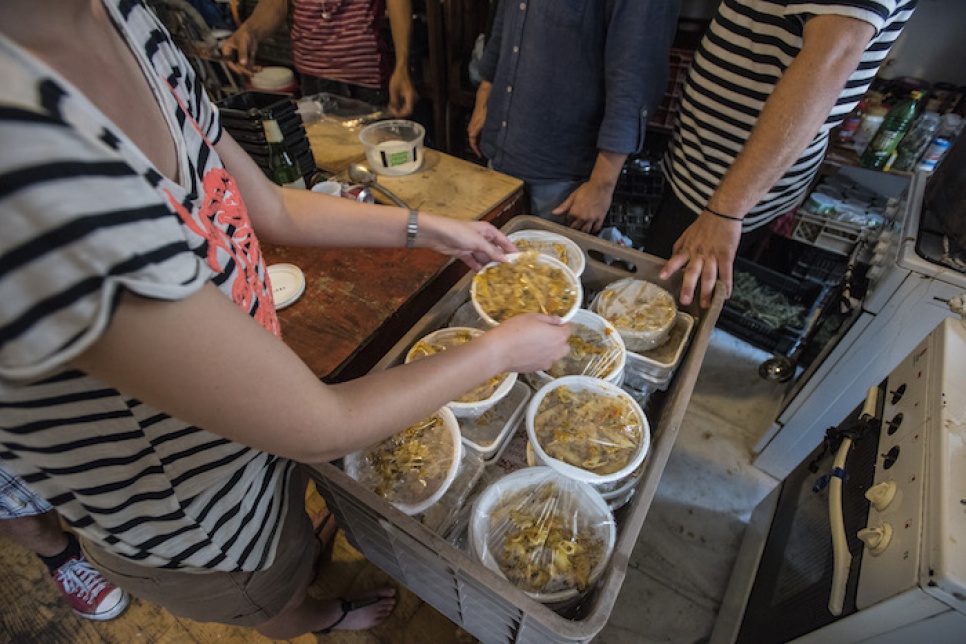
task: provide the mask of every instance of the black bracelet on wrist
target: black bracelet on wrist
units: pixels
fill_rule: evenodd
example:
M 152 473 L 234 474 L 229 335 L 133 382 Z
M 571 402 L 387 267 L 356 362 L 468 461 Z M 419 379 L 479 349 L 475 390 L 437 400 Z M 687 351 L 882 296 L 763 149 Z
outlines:
M 715 211 L 711 209 L 707 206 L 703 209 L 718 217 L 726 220 L 733 221 L 741 222 L 743 218 L 723 214 Z
M 418 231 L 418 211 L 414 209 L 410 210 L 409 218 L 406 230 L 406 247 L 410 250 L 415 248 L 416 239 Z
M 733 217 L 730 215 L 723 215 L 719 212 L 717 212 L 706 206 L 703 208 L 716 217 L 720 217 L 729 221 L 741 221 L 741 217 Z

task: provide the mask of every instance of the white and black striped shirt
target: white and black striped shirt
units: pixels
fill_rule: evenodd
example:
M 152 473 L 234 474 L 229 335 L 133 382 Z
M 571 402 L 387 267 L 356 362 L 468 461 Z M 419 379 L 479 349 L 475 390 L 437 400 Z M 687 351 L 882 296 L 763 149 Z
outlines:
M 105 5 L 141 63 L 177 143 L 180 183 L 162 176 L 126 136 L 62 76 L 6 38 L 0 36 L 0 189 L 0 453 L 5 467 L 50 501 L 76 530 L 115 553 L 146 566 L 250 571 L 265 568 L 275 559 L 278 520 L 287 502 L 286 482 L 294 463 L 224 439 L 171 417 L 69 367 L 70 361 L 94 343 L 108 326 L 119 294 L 124 289 L 145 297 L 167 300 L 184 299 L 210 281 L 271 332 L 279 332 L 264 264 L 241 197 L 212 146 L 221 133 L 217 115 L 194 73 L 149 9 L 136 0 L 105 0 Z
M 842 15 L 870 23 L 877 29 L 855 72 L 851 75 L 825 123 L 797 161 L 746 216 L 742 227 L 747 233 L 799 205 L 825 157 L 829 131 L 844 120 L 868 89 L 879 67 L 917 5 L 917 0 L 809 0 L 723 0 L 699 47 L 688 74 L 672 144 L 665 161 L 665 171 L 676 195 L 695 213 L 700 213 L 746 142 L 768 97 L 781 77 L 801 49 L 805 21 L 817 15 Z

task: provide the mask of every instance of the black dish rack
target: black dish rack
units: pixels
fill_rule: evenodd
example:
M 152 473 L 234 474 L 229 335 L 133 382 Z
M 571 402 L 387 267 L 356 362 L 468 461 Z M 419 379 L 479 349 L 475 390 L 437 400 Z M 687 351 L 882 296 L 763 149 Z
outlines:
M 787 324 L 777 327 L 772 326 L 745 311 L 740 310 L 726 299 L 717 323 L 718 327 L 760 349 L 774 353 L 787 356 L 805 337 L 808 331 L 809 321 L 813 319 L 817 307 L 823 306 L 830 291 L 829 286 L 813 279 L 799 279 L 782 274 L 740 257 L 735 258 L 734 273 L 744 272 L 751 275 L 760 285 L 768 288 L 784 296 L 790 304 L 802 306 L 804 310 L 800 326 Z
M 276 119 L 281 130 L 286 148 L 298 165 L 300 173 L 308 185 L 317 168 L 308 138 L 301 117 L 291 96 L 283 93 L 252 91 L 244 91 L 218 102 L 221 124 L 260 167 L 267 176 L 272 178 L 268 168 L 268 149 L 262 125 L 263 112 L 270 111 Z

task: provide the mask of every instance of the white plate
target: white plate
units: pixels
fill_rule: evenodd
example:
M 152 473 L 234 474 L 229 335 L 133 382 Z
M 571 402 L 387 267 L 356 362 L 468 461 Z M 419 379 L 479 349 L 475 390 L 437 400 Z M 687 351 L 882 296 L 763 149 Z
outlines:
M 285 263 L 269 265 L 267 269 L 272 289 L 272 293 L 276 310 L 280 310 L 297 301 L 304 291 L 306 282 L 303 272 L 296 265 Z

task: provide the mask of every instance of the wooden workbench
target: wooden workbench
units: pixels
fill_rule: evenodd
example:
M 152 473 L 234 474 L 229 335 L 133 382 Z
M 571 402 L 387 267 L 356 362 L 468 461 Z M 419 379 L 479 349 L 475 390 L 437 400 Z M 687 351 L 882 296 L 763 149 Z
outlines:
M 268 264 L 285 262 L 297 265 L 306 276 L 306 290 L 298 301 L 278 313 L 284 339 L 320 378 L 330 383 L 361 376 L 465 273 L 465 265 L 426 249 L 311 249 L 265 245 L 262 249 Z M 509 218 L 523 212 L 522 181 L 434 150 L 426 150 L 424 165 L 414 174 L 398 177 L 379 177 L 379 181 L 419 211 L 467 220 L 485 219 L 501 227 Z M 307 127 L 317 165 L 336 176 L 354 161 L 364 161 L 364 152 L 355 132 L 342 126 L 324 127 L 317 123 Z

